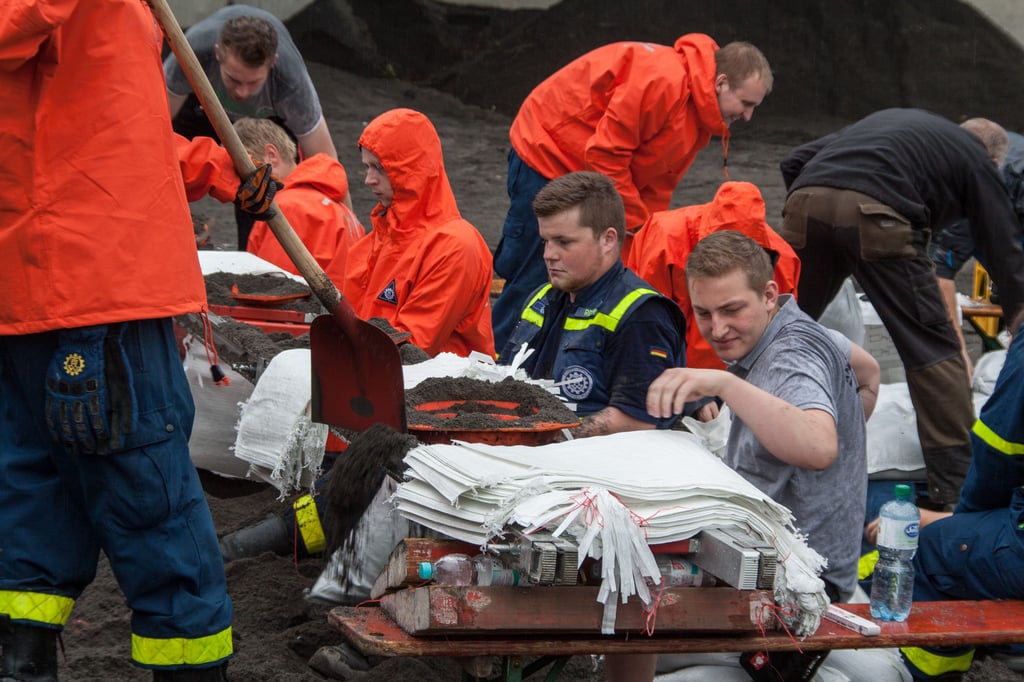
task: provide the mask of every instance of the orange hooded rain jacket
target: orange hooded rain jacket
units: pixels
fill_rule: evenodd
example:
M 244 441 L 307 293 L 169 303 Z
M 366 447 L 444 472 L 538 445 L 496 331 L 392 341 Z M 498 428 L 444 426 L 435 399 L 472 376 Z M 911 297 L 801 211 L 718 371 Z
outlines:
M 749 236 L 766 249 L 778 254 L 774 272 L 780 293 L 791 293 L 795 295 L 800 272 L 800 261 L 790 245 L 766 223 L 765 203 L 757 186 L 746 182 L 725 182 L 710 203 L 654 213 L 636 234 L 626 265 L 663 294 L 677 303 L 687 319 L 687 367 L 724 369 L 724 364 L 701 334 L 694 318 L 685 275 L 686 261 L 697 242 L 711 233 L 723 230 L 734 230 Z
M 461 217 L 444 168 L 440 139 L 430 121 L 421 113 L 407 109 L 395 109 L 378 116 L 365 129 L 358 144 L 378 157 L 393 189 L 393 200 L 388 208 L 378 203 L 371 212 L 373 231 L 351 247 L 341 289 L 361 318 L 381 317 L 387 319 L 396 329 L 412 333 L 411 342 L 433 355 L 446 351 L 464 356 L 473 350 L 494 356 L 494 346 L 489 299 L 492 276 L 492 256 L 478 229 Z
M 574 60 L 538 85 L 523 103 L 510 129 L 511 145 L 527 165 L 550 180 L 573 171 L 590 170 L 612 177 L 625 202 L 627 227 L 634 230 L 645 221 L 650 212 L 668 209 L 673 191 L 699 151 L 707 145 L 712 135 L 728 137 L 728 127 L 720 113 L 714 82 L 717 72 L 714 55 L 719 46 L 706 34 L 688 34 L 679 38 L 673 47 L 640 42 L 620 42 L 600 47 Z
M 285 187 L 274 195 L 280 209 L 301 240 L 332 281 L 342 282 L 350 246 L 365 235 L 365 230 L 355 215 L 343 202 L 349 191 L 348 179 L 344 167 L 337 161 L 322 153 L 304 160 L 283 180 Z M 250 234 L 247 247 L 248 251 L 294 274 L 300 274 L 265 221 L 257 221 Z
M 169 316 L 205 309 L 206 296 L 167 107 L 166 87 L 161 76 L 161 32 L 144 2 L 53 2 L 44 3 L 6 3 L 0 13 L 0 148 L 6 153 L 0 174 L 0 335 L 27 334 L 57 329 Z M 126 147 L 136 151 L 131 165 L 109 150 Z M 119 40 L 95 40 L 96 35 L 116 35 Z M 65 55 L 89 55 L 85 60 L 64 59 Z M 139 191 L 140 177 L 145 179 L 147 191 Z

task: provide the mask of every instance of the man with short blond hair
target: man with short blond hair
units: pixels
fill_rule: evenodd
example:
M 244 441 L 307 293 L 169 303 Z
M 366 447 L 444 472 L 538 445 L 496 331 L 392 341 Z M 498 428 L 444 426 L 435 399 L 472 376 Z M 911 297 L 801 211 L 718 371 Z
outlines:
M 349 206 L 349 182 L 345 168 L 336 160 L 321 152 L 296 163 L 295 158 L 296 145 L 281 126 L 268 119 L 243 118 L 235 122 L 234 126 L 241 141 L 254 160 L 272 165 L 273 172 L 285 185 L 275 196 L 279 208 L 307 249 L 332 281 L 339 283 L 343 280 L 350 247 L 367 233 Z M 301 274 L 265 221 L 256 221 L 246 244 L 248 251 L 294 274 Z

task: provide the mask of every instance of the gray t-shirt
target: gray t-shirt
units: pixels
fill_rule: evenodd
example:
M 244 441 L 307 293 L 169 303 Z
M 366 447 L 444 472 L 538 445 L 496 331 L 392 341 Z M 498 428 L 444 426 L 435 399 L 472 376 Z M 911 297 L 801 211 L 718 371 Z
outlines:
M 832 333 L 802 312 L 790 295 L 782 295 L 779 302 L 780 308 L 753 351 L 728 368 L 737 376 L 803 410 L 820 409 L 835 417 L 838 440 L 838 457 L 832 465 L 821 471 L 800 468 L 777 459 L 762 446 L 742 421 L 734 416 L 724 459 L 727 464 L 762 491 L 792 511 L 798 528 L 807 535 L 809 545 L 825 557 L 829 563 L 822 577 L 835 585 L 846 600 L 851 596 L 857 584 L 857 566 L 864 521 L 867 479 L 864 416 L 855 376 L 849 362 L 851 346 L 841 335 Z
M 302 57 L 284 25 L 272 14 L 263 10 L 243 5 L 228 5 L 194 25 L 186 32 L 186 36 L 231 121 L 245 117 L 260 118 L 279 117 L 295 136 L 302 137 L 312 132 L 322 119 L 322 112 L 319 99 Z M 264 18 L 272 24 L 278 35 L 278 59 L 272 67 L 266 84 L 259 92 L 240 103 L 229 96 L 222 80 L 214 49 L 223 26 L 231 18 L 248 15 Z M 175 95 L 187 95 L 193 90 L 173 53 L 166 58 L 163 67 L 168 90 Z

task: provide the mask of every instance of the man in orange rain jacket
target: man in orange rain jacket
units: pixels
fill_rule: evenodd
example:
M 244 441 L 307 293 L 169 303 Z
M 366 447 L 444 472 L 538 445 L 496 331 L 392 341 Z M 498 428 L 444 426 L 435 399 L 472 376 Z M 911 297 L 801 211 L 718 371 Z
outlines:
M 676 185 L 712 136 L 720 136 L 726 153 L 730 124 L 739 119 L 748 120 L 772 87 L 772 72 L 763 54 L 749 43 L 731 43 L 720 49 L 713 39 L 703 34 L 688 34 L 679 38 L 672 47 L 638 42 L 621 42 L 600 47 L 574 60 L 536 87 L 523 103 L 511 127 L 508 184 L 511 203 L 494 257 L 495 271 L 507 280 L 492 313 L 497 347 L 503 347 L 530 294 L 547 280 L 537 223 L 530 204 L 539 189 L 550 180 L 570 172 L 588 169 L 611 177 L 625 202 L 627 234 L 621 253 L 628 257 L 630 234 L 643 224 L 650 212 L 667 209 Z
M 410 341 L 433 356 L 440 352 L 451 352 L 464 356 L 475 350 L 490 355 L 495 354 L 489 300 L 492 272 L 491 254 L 480 232 L 461 216 L 444 168 L 441 143 L 435 128 L 424 114 L 408 109 L 393 109 L 382 114 L 368 124 L 358 141 L 366 176 L 365 182 L 380 202 L 371 210 L 372 232 L 351 247 L 341 290 L 361 318 L 382 317 L 398 330 L 412 333 Z
M 719 189 L 712 202 L 653 213 L 635 235 L 626 266 L 680 306 L 687 322 L 687 367 L 723 369 L 725 365 L 701 334 L 695 322 L 685 276 L 686 261 L 697 242 L 709 234 L 722 230 L 738 231 L 751 238 L 768 251 L 774 261 L 774 278 L 781 294 L 795 294 L 800 271 L 800 262 L 793 250 L 766 222 L 765 204 L 758 187 L 746 182 L 725 182 Z
M 206 310 L 206 298 L 161 73 L 162 34 L 143 0 L 8 0 L 0 5 L 0 148 L 7 152 L 0 178 L 0 402 L 0 679 L 58 679 L 57 639 L 78 597 L 94 577 L 101 550 L 108 557 L 132 615 L 130 652 L 134 664 L 154 671 L 153 680 L 223 680 L 232 645 L 232 609 L 212 518 L 187 446 L 195 410 L 171 325 L 171 316 Z
M 365 229 L 345 202 L 349 194 L 348 178 L 344 167 L 336 160 L 323 153 L 316 154 L 299 163 L 295 162 L 296 146 L 282 127 L 268 119 L 243 118 L 233 124 L 242 142 L 254 160 L 271 164 L 275 175 L 286 185 L 275 196 L 282 213 L 315 259 L 333 281 L 342 282 L 349 248 L 365 234 Z M 248 251 L 294 274 L 300 274 L 265 221 L 256 221 L 250 234 L 247 247 Z

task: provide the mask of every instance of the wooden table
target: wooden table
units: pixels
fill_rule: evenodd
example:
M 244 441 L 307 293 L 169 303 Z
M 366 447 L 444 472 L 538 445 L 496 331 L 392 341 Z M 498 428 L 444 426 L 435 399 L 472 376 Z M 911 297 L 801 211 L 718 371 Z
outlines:
M 982 339 L 984 351 L 998 350 L 1003 348 L 994 334 L 989 333 L 992 326 L 991 321 L 996 319 L 995 328 L 997 333 L 1003 313 L 1001 306 L 985 302 L 978 302 L 977 304 L 961 305 L 962 316 Z
M 1024 601 L 990 601 L 916 602 L 906 622 L 879 622 L 881 634 L 867 637 L 824 619 L 815 635 L 797 641 L 783 632 L 774 631 L 764 634 L 665 636 L 588 635 L 452 637 L 413 637 L 402 630 L 376 607 L 337 607 L 328 612 L 328 619 L 362 654 L 377 656 L 435 656 L 458 657 L 498 656 L 504 659 L 505 680 L 521 680 L 523 671 L 530 668 L 521 662 L 528 657 L 542 657 L 547 662 L 572 655 L 686 653 L 882 648 L 906 646 L 948 646 L 1005 644 L 1024 641 Z M 843 604 L 843 608 L 870 620 L 868 604 Z

